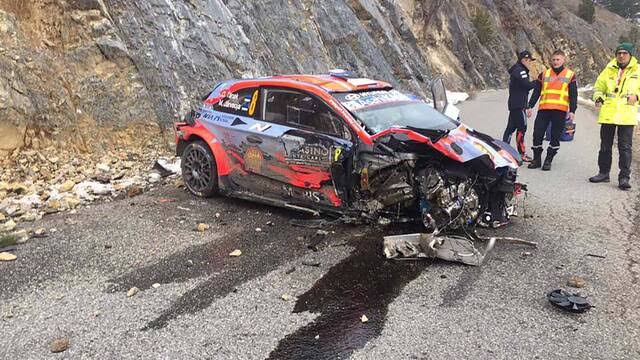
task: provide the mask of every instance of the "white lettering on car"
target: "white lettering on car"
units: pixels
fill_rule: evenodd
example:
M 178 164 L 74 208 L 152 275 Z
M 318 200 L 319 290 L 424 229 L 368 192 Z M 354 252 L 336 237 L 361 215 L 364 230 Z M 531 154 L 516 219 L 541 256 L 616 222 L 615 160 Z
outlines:
M 271 126 L 270 124 L 262 123 L 258 123 L 260 122 L 256 123 L 250 127 L 250 130 L 253 130 L 259 132 L 263 132 L 269 129 Z

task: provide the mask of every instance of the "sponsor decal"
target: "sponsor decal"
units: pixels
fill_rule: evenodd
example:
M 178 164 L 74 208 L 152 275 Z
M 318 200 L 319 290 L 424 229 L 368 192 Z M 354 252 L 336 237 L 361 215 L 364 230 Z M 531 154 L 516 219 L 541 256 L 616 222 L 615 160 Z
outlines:
M 360 95 L 356 93 L 350 93 L 345 96 L 345 100 L 350 101 L 356 100 L 360 98 Z
M 484 144 L 474 141 L 473 142 L 474 146 L 483 153 L 488 155 L 492 161 L 493 160 L 495 159 L 494 152 L 487 148 Z
M 258 123 L 256 123 L 250 127 L 250 131 L 251 130 L 259 132 L 263 132 L 269 129 L 271 126 L 270 124 L 257 122 Z
M 359 93 L 357 99 L 349 100 L 345 95 L 345 101 L 342 102 L 343 106 L 352 111 L 356 111 L 367 107 L 387 103 L 407 101 L 413 101 L 410 97 L 396 90 L 381 90 L 377 91 L 369 91 L 365 93 Z M 354 95 L 353 93 L 348 95 Z
M 236 117 L 231 124 L 231 126 L 246 125 L 247 123 L 243 121 L 243 120 L 238 117 Z
M 262 152 L 259 148 L 255 147 L 250 147 L 244 152 L 245 169 L 252 172 L 256 173 L 260 173 L 264 157 Z
M 298 198 L 302 198 L 313 202 L 318 203 L 322 202 L 322 194 L 311 190 L 297 188 L 287 185 L 283 185 L 283 190 L 287 196 Z
M 197 111 L 195 114 L 195 118 L 198 119 L 208 120 L 214 122 L 222 123 L 227 124 L 231 122 L 234 118 L 233 116 L 221 114 L 221 113 L 204 110 L 205 111 Z
M 304 144 L 299 147 L 289 152 L 285 158 L 286 162 L 290 164 L 299 165 L 322 166 L 329 166 L 331 162 L 331 153 L 330 149 L 320 144 Z

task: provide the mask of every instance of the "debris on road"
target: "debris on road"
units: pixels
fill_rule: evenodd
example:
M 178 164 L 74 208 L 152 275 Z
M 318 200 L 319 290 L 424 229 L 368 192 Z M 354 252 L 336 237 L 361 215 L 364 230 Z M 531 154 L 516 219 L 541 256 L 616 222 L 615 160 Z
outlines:
M 469 265 L 478 266 L 482 264 L 486 255 L 493 247 L 495 243 L 495 238 L 490 238 L 483 252 L 478 251 L 472 241 L 466 238 L 457 236 L 437 236 L 433 234 L 421 233 L 416 233 L 412 234 L 408 234 L 388 236 L 384 236 L 383 249 L 385 255 L 388 259 L 401 257 L 408 258 L 439 258 L 444 260 L 460 262 Z
M 568 279 L 567 283 L 567 287 L 568 286 L 576 288 L 581 288 L 585 286 L 585 281 L 583 278 L 576 276 L 572 276 Z
M 586 256 L 600 258 L 605 259 L 606 257 L 607 256 L 602 255 L 587 253 Z
M 361 320 L 362 323 L 364 323 L 368 322 L 368 319 L 366 315 L 362 315 Z
M 62 352 L 66 350 L 70 347 L 70 341 L 67 339 L 54 339 L 49 345 L 50 351 L 53 353 L 58 353 Z
M 127 293 L 127 297 L 132 297 L 134 296 L 140 291 L 139 288 L 135 287 L 133 287 L 129 289 Z
M 238 257 L 242 255 L 242 251 L 238 249 L 237 249 L 233 251 L 229 254 L 229 256 L 234 257 Z
M 158 283 L 155 283 L 151 286 L 156 289 L 160 287 L 162 285 Z
M 255 230 L 255 232 L 262 232 L 262 229 L 259 227 L 258 226 Z
M 137 186 L 131 186 L 127 191 L 127 196 L 131 198 L 136 196 L 142 194 L 143 190 L 141 187 Z
M 573 294 L 566 291 L 562 289 L 556 289 L 547 294 L 547 297 L 551 304 L 564 310 L 575 313 L 582 313 L 588 310 L 593 306 L 583 297 L 578 294 Z
M 48 237 L 49 234 L 45 228 L 39 228 L 35 230 L 34 229 L 33 236 L 35 238 L 43 238 Z
M 196 230 L 199 232 L 204 232 L 210 228 L 211 227 L 207 224 L 203 223 L 199 223 L 197 226 Z
M 154 164 L 152 169 L 158 172 L 163 178 L 175 174 L 181 174 L 181 159 L 176 157 L 172 158 L 160 157 Z
M 294 267 L 290 268 L 285 271 L 285 275 L 286 273 L 287 275 L 292 273 L 295 272 L 296 268 Z
M 513 237 L 496 237 L 494 238 L 498 241 L 502 241 L 515 244 L 519 244 L 531 246 L 535 248 L 539 245 L 535 242 L 525 240 Z M 486 240 L 488 238 L 479 237 L 477 238 Z
M 18 258 L 17 257 L 17 256 L 13 254 L 6 252 L 1 252 L 0 255 L 0 261 L 12 261 Z
M 288 301 L 290 300 L 290 296 L 287 294 L 283 294 L 281 297 L 283 301 Z
M 302 263 L 302 265 L 314 267 L 318 267 L 322 264 L 320 262 L 312 260 L 303 260 Z
M 320 229 L 338 223 L 341 219 L 334 220 L 318 219 L 290 219 L 289 224 L 299 227 L 303 227 L 315 229 Z

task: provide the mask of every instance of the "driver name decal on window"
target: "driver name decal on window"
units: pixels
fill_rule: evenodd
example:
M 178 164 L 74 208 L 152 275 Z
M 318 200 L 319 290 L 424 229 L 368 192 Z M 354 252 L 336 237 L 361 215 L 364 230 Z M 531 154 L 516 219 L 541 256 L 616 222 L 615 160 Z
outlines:
M 214 110 L 241 116 L 253 116 L 256 107 L 255 103 L 258 97 L 258 91 L 254 88 L 240 89 L 236 92 L 226 94 L 218 103 L 213 106 Z

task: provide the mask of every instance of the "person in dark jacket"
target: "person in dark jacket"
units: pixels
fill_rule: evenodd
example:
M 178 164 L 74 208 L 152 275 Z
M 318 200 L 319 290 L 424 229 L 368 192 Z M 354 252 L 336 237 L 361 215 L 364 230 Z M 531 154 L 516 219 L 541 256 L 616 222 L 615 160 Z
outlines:
M 521 156 L 523 161 L 527 162 L 532 160 L 526 154 L 526 148 L 524 142 L 524 138 L 527 128 L 527 120 L 531 115 L 531 111 L 528 107 L 529 93 L 531 89 L 535 88 L 537 82 L 529 80 L 529 72 L 532 62 L 536 60 L 534 59 L 529 51 L 525 50 L 518 54 L 518 60 L 509 70 L 510 77 L 509 86 L 508 108 L 509 112 L 508 123 L 503 135 L 503 142 L 510 143 L 513 132 L 517 130 L 516 137 L 516 147 Z
M 575 72 L 565 66 L 566 57 L 564 51 L 557 50 L 552 54 L 551 67 L 542 73 L 536 82 L 536 86 L 529 102 L 528 108 L 533 108 L 540 98 L 540 102 L 534 125 L 533 142 L 532 148 L 534 157 L 528 168 L 541 168 L 546 171 L 550 170 L 552 161 L 561 146 L 559 141 L 567 119 L 573 121 L 577 107 L 577 84 Z M 542 165 L 543 140 L 546 130 L 551 122 L 551 137 L 544 162 Z

